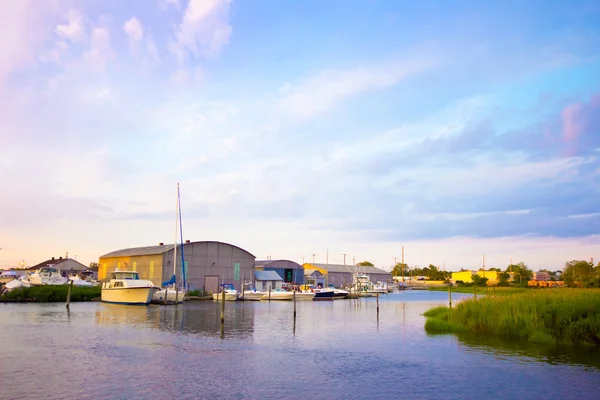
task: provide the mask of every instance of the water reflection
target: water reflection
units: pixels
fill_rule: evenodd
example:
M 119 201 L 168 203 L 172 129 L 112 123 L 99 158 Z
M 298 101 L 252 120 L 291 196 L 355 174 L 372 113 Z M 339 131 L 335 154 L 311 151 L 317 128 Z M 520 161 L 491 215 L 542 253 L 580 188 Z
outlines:
M 505 338 L 478 334 L 463 334 L 456 335 L 460 344 L 465 350 L 490 353 L 500 358 L 509 358 L 520 357 L 524 362 L 531 361 L 543 362 L 551 364 L 568 364 L 589 366 L 600 369 L 600 349 L 592 347 L 588 347 L 565 345 L 549 345 L 535 344 L 531 343 L 526 340 Z M 523 357 L 530 358 L 531 360 L 523 359 Z
M 222 330 L 220 320 L 220 308 L 214 305 L 218 303 L 206 302 L 192 302 L 184 305 L 172 306 L 158 306 L 142 307 L 111 304 L 100 304 L 95 313 L 95 322 L 100 325 L 119 325 L 124 324 L 135 327 L 155 329 L 175 333 L 198 334 L 210 336 L 243 338 L 252 336 L 254 329 L 254 308 L 246 306 L 242 303 L 231 303 L 225 310 L 225 323 Z

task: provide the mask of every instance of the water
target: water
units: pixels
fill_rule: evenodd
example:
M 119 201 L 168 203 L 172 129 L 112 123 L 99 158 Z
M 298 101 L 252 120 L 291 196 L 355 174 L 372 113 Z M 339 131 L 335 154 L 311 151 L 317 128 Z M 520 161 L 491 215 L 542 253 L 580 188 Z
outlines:
M 190 302 L 182 306 L 123 306 L 98 303 L 73 303 L 68 313 L 63 304 L 0 304 L 0 399 L 287 399 L 312 397 L 320 399 L 562 399 L 600 399 L 600 355 L 596 352 L 541 347 L 489 338 L 425 334 L 422 313 L 431 307 L 448 301 L 444 292 L 407 291 L 381 297 L 378 319 L 375 298 L 326 302 L 298 302 L 296 325 L 293 320 L 293 304 L 289 302 L 226 302 L 225 329 L 220 331 L 220 304 L 212 302 Z M 454 293 L 455 301 L 462 296 Z

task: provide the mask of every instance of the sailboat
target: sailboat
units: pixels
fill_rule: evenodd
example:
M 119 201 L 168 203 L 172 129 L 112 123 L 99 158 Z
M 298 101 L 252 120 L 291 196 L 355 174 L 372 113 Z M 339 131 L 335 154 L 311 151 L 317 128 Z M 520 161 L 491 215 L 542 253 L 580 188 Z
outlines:
M 173 248 L 173 275 L 170 280 L 162 283 L 163 288 L 156 292 L 153 297 L 152 303 L 159 304 L 176 304 L 184 302 L 187 294 L 186 289 L 185 274 L 184 248 L 181 221 L 181 213 L 180 194 L 179 183 L 178 181 L 177 188 L 176 220 L 175 223 L 175 238 Z M 182 274 L 181 287 L 178 286 L 177 277 L 177 242 L 178 228 L 181 235 L 181 266 Z

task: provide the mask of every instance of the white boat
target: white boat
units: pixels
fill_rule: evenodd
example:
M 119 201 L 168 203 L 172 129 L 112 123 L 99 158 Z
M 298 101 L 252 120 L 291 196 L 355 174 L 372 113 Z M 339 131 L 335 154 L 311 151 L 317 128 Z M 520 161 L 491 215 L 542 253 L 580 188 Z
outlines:
M 341 289 L 333 287 L 335 286 L 329 285 L 325 290 L 334 292 L 333 293 L 333 300 L 343 299 L 347 298 L 346 297 L 349 293 L 348 291 Z
M 213 296 L 213 300 L 218 301 L 222 301 L 223 291 L 225 292 L 225 301 L 237 301 L 239 296 L 239 294 L 232 284 L 223 284 L 221 285 L 222 291 L 219 293 L 214 293 Z
M 313 292 L 306 292 L 298 291 L 295 293 L 296 299 L 296 301 L 312 301 L 316 294 Z
M 4 290 L 7 291 L 20 288 L 23 287 L 31 287 L 31 285 L 26 275 L 22 275 L 17 279 L 15 279 L 4 284 Z
M 88 280 L 81 279 L 80 275 L 76 273 L 74 273 L 69 275 L 68 280 L 69 278 L 69 284 L 72 280 L 74 286 L 85 287 L 93 287 L 92 282 L 86 281 Z
M 8 270 L 3 272 L 0 276 L 0 285 L 5 284 L 11 281 L 19 278 L 19 275 L 14 271 Z
M 160 288 L 153 296 L 152 303 L 159 304 L 174 304 L 183 303 L 186 299 L 187 294 L 185 288 L 185 278 L 181 286 L 178 286 L 177 277 L 177 243 L 178 229 L 180 226 L 180 214 L 181 216 L 180 200 L 179 181 L 177 184 L 177 195 L 175 233 L 175 238 L 173 248 L 173 277 L 168 281 L 163 283 L 163 288 Z M 185 264 L 183 258 L 183 252 L 181 261 L 182 269 L 182 274 L 184 277 L 185 273 L 183 270 Z M 183 244 L 183 238 L 181 238 L 182 242 Z
M 263 297 L 262 295 L 261 300 L 281 300 L 288 301 L 293 299 L 293 292 L 289 291 L 279 290 L 273 290 L 269 293 L 270 292 L 264 292 Z
M 140 280 L 137 272 L 131 271 L 119 271 L 117 270 L 110 273 L 110 281 L 103 283 L 101 294 L 101 301 L 111 303 L 139 305 L 148 305 L 152 299 L 153 295 L 158 289 L 150 280 Z
M 63 285 L 67 283 L 68 279 L 64 277 L 60 274 L 60 270 L 51 266 L 43 267 L 35 271 L 35 272 L 28 276 L 28 279 L 31 285 L 37 286 L 44 285 Z

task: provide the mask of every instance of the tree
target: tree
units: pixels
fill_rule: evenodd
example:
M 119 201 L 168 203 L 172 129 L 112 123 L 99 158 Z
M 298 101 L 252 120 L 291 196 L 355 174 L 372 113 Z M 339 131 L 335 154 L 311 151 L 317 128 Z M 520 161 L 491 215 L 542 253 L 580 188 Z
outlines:
M 91 262 L 89 265 L 89 269 L 93 271 L 98 271 L 99 265 L 99 263 L 95 262 Z
M 485 286 L 488 280 L 488 278 L 482 277 L 476 274 L 472 276 L 473 283 L 476 285 L 481 286 Z
M 374 266 L 374 264 L 368 261 L 363 261 L 356 264 L 358 266 Z
M 498 287 L 499 286 L 509 286 L 509 282 L 510 276 L 507 272 L 501 272 L 499 275 Z
M 528 268 L 523 262 L 516 264 L 512 264 L 508 266 L 505 272 L 513 273 L 513 281 L 517 282 L 521 284 L 525 283 L 533 277 L 533 271 Z M 517 280 L 518 277 L 518 281 Z
M 397 263 L 394 267 L 392 271 L 392 275 L 395 276 L 403 276 L 407 277 L 408 275 L 408 265 L 406 264 L 401 263 Z
M 486 270 L 491 271 L 502 272 L 500 268 L 489 268 Z
M 575 286 L 592 287 L 597 286 L 600 282 L 598 282 L 597 266 L 595 269 L 592 262 L 581 260 L 573 260 L 565 263 L 565 267 L 562 276 L 565 283 L 570 286 Z

